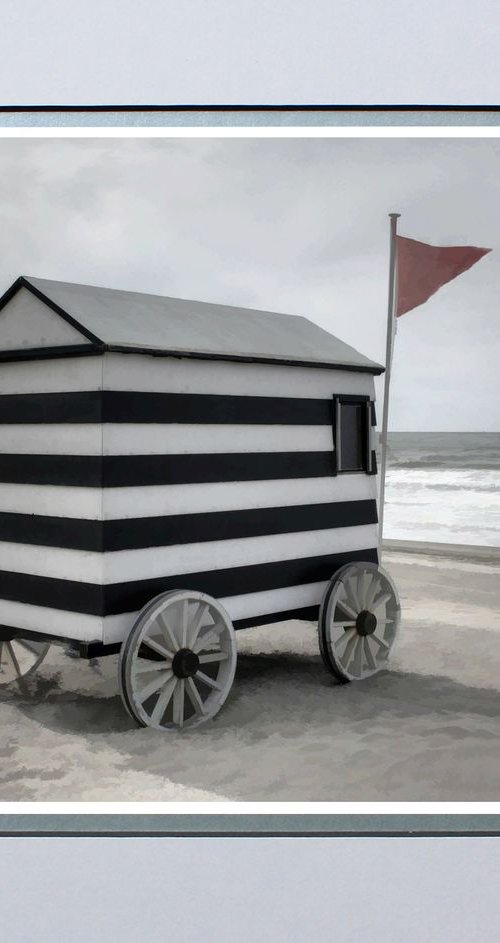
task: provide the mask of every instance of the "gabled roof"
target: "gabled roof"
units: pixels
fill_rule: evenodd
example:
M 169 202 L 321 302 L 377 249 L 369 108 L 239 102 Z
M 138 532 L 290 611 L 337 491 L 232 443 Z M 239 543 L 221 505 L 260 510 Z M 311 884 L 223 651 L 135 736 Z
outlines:
M 304 317 L 216 304 L 22 276 L 11 287 L 0 300 L 0 309 L 5 308 L 21 289 L 27 290 L 80 333 L 83 344 L 99 349 L 203 358 L 281 363 L 346 369 L 377 374 L 383 372 L 382 367 Z M 0 315 L 0 351 L 2 348 L 2 319 Z

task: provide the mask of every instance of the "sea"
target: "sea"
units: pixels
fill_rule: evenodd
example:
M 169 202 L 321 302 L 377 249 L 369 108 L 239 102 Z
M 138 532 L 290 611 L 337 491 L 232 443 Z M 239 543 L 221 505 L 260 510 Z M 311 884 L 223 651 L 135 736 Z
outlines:
M 500 433 L 464 432 L 393 432 L 388 435 L 388 455 L 384 520 L 384 538 L 494 547 L 500 547 Z

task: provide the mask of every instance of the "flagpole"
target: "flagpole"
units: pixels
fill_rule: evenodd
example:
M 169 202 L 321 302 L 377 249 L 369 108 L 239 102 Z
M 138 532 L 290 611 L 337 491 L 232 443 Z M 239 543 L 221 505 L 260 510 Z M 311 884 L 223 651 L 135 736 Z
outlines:
M 386 348 L 386 363 L 385 374 L 382 431 L 380 435 L 381 453 L 380 485 L 379 500 L 379 552 L 381 552 L 382 545 L 384 510 L 385 484 L 387 455 L 387 441 L 390 383 L 394 337 L 395 333 L 396 321 L 394 314 L 396 298 L 396 251 L 397 221 L 401 214 L 397 213 L 390 213 L 390 247 L 389 270 L 388 307 Z

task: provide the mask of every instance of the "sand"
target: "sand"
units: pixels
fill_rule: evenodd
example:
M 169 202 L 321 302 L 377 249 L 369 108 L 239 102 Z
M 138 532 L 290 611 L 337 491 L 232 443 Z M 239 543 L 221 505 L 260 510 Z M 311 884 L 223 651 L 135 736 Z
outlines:
M 338 686 L 324 668 L 318 652 L 315 625 L 296 622 L 239 632 L 239 653 L 236 681 L 227 703 L 214 721 L 181 735 L 136 728 L 122 706 L 117 683 L 117 657 L 102 658 L 93 669 L 87 662 L 70 659 L 55 646 L 25 693 L 12 686 L 0 690 L 0 801 L 494 801 L 500 799 L 500 553 L 486 550 L 472 553 L 470 548 L 415 546 L 391 542 L 382 560 L 399 587 L 403 609 L 401 637 L 389 671 L 357 684 Z

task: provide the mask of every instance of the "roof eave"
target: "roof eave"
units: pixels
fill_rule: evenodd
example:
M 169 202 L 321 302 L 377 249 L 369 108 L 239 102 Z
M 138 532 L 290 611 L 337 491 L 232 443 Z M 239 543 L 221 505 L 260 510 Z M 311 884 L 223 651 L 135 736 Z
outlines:
M 325 369 L 339 370 L 368 373 L 375 375 L 381 375 L 385 370 L 384 366 L 374 363 L 363 363 L 333 362 L 303 359 L 288 357 L 267 357 L 256 354 L 239 354 L 219 353 L 211 351 L 190 351 L 179 349 L 158 348 L 145 346 L 109 343 L 104 346 L 107 351 L 118 353 L 133 354 L 204 360 L 255 363 Z

